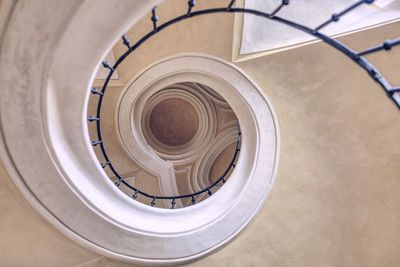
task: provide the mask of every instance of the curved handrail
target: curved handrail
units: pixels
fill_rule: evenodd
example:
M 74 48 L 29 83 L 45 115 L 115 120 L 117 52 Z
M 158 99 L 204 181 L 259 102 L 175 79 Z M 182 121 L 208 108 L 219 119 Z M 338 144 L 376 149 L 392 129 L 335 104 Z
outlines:
M 88 117 L 88 122 L 96 122 L 97 128 L 98 141 L 92 142 L 92 146 L 100 145 L 101 150 L 105 160 L 101 165 L 104 169 L 107 165 L 118 179 L 115 186 L 119 186 L 122 183 L 134 191 L 132 198 L 136 199 L 138 194 L 152 199 L 151 204 L 154 207 L 156 199 L 165 199 L 172 200 L 170 208 L 174 208 L 176 199 L 191 198 L 192 204 L 196 202 L 194 197 L 206 192 L 211 195 L 210 189 L 222 181 L 225 182 L 225 178 L 231 169 L 235 167 L 234 163 L 240 150 L 241 132 L 238 121 L 238 139 L 235 152 L 233 158 L 225 172 L 219 179 L 209 186 L 197 192 L 190 194 L 175 196 L 159 196 L 148 194 L 128 184 L 119 174 L 114 168 L 106 152 L 103 141 L 101 131 L 101 108 L 103 99 L 109 82 L 113 73 L 118 67 L 124 59 L 134 51 L 147 40 L 157 33 L 170 26 L 180 21 L 201 15 L 219 13 L 244 13 L 266 18 L 289 26 L 309 34 L 323 41 L 338 50 L 351 59 L 368 73 L 372 79 L 378 83 L 397 106 L 400 110 L 400 98 L 397 93 L 400 91 L 400 87 L 393 87 L 379 72 L 376 67 L 367 61 L 363 56 L 383 50 L 389 50 L 393 47 L 400 44 L 400 38 L 393 40 L 388 40 L 381 45 L 373 47 L 361 52 L 356 52 L 351 49 L 340 42 L 318 31 L 333 22 L 337 22 L 341 16 L 342 16 L 363 4 L 371 4 L 375 0 L 362 0 L 353 4 L 341 12 L 333 14 L 331 18 L 314 29 L 298 23 L 276 16 L 277 13 L 285 6 L 289 5 L 290 0 L 282 0 L 282 2 L 275 10 L 270 13 L 266 13 L 258 10 L 242 8 L 232 8 L 235 0 L 231 0 L 227 7 L 207 9 L 191 12 L 196 3 L 196 0 L 189 0 L 187 13 L 172 19 L 157 27 L 158 17 L 156 13 L 156 6 L 152 10 L 151 20 L 153 25 L 153 30 L 145 35 L 132 46 L 129 40 L 123 34 L 122 39 L 123 43 L 127 46 L 128 50 L 118 58 L 113 67 L 107 62 L 102 62 L 103 67 L 109 69 L 109 73 L 105 81 L 101 91 L 94 89 L 90 89 L 93 94 L 99 95 L 96 117 Z

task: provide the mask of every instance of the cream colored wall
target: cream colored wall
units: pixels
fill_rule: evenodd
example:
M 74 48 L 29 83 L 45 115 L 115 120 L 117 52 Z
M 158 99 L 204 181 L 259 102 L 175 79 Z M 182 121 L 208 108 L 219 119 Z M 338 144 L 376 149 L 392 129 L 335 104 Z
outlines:
M 237 64 L 262 87 L 275 108 L 281 129 L 281 152 L 278 174 L 271 194 L 258 217 L 240 236 L 225 248 L 190 266 L 400 266 L 400 148 L 398 144 L 400 135 L 400 113 L 382 91 L 364 72 L 348 59 L 324 44 L 319 43 Z M 31 207 L 23 198 L 9 178 L 3 166 L 0 166 L 1 187 L 0 194 L 0 266 L 132 266 L 105 258 L 79 246 L 56 230 Z M 232 52 L 233 15 L 207 15 L 182 22 L 156 35 L 124 62 L 119 71 L 120 78 L 126 82 L 135 73 L 155 60 L 175 53 L 191 51 L 207 53 L 230 60 Z M 349 45 L 361 49 L 379 43 L 387 38 L 400 37 L 400 23 L 346 37 L 340 39 Z M 383 52 L 369 57 L 383 72 L 392 83 L 400 85 L 399 67 L 400 51 L 398 47 L 387 53 Z M 158 8 L 161 23 L 168 18 L 186 11 L 185 1 L 170 0 Z M 151 29 L 150 21 L 146 20 L 127 35 L 133 41 Z M 227 1 L 198 1 L 198 8 L 225 5 Z M 114 50 L 117 57 L 122 51 L 123 47 L 119 44 Z
M 87 262 L 94 258 L 98 257 L 98 255 L 88 250 L 83 248 L 65 236 L 57 230 L 45 219 L 26 201 L 10 178 L 2 163 L 0 161 L 0 182 L 1 180 L 0 193 L 0 266 L 14 267 L 15 266 L 75 266 L 83 262 Z

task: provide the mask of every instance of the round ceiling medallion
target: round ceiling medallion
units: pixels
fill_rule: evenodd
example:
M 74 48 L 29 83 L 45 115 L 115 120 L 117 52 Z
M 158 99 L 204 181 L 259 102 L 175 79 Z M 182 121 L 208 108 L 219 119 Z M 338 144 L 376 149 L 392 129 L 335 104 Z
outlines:
M 151 133 L 162 143 L 169 146 L 178 146 L 183 145 L 190 141 L 195 135 L 199 126 L 198 123 L 198 116 L 193 106 L 186 100 L 178 98 L 170 98 L 163 100 L 156 105 L 151 112 L 149 120 Z
M 139 146 L 144 140 L 160 158 L 154 158 L 153 168 L 157 161 L 160 166 L 171 163 L 175 175 L 170 175 L 164 179 L 160 176 L 153 178 L 160 181 L 165 180 L 170 181 L 170 188 L 174 191 L 169 191 L 161 183 L 159 190 L 159 199 L 158 203 L 167 197 L 183 195 L 190 197 L 178 198 L 174 202 L 174 208 L 180 208 L 198 203 L 209 197 L 219 189 L 229 177 L 238 160 L 240 153 L 240 131 L 238 127 L 238 120 L 234 112 L 225 99 L 211 88 L 201 83 L 186 81 L 169 85 L 165 87 L 156 87 L 150 86 L 142 89 L 137 98 L 126 98 L 130 95 L 123 93 L 119 102 L 131 103 L 133 110 L 131 120 L 132 120 L 131 133 L 120 131 L 121 145 L 131 141 L 126 138 L 130 138 Z M 229 144 L 235 147 L 231 154 L 219 158 L 215 165 L 215 160 Z M 158 186 L 154 184 L 145 184 L 138 182 L 142 185 L 139 191 L 148 192 Z M 141 166 L 139 157 L 132 156 L 130 160 L 134 165 Z M 136 83 L 132 82 L 127 90 L 137 91 Z M 151 196 L 146 199 L 136 198 L 140 202 L 148 204 Z M 171 208 L 169 203 L 161 203 L 159 207 Z M 213 172 L 211 177 L 211 165 L 220 171 Z M 124 183 L 120 188 L 124 193 L 127 189 Z M 200 191 L 204 192 L 191 198 L 190 194 L 195 194 Z M 145 171 L 154 173 L 154 169 L 145 169 Z M 131 151 L 127 154 L 134 155 L 135 151 Z M 124 123 L 129 125 L 129 120 Z M 209 190 L 203 191 L 209 186 Z M 117 115 L 120 119 L 122 114 Z M 129 185 L 134 187 L 133 182 Z M 130 189 L 135 191 L 135 187 Z M 128 147 L 124 148 L 129 151 Z

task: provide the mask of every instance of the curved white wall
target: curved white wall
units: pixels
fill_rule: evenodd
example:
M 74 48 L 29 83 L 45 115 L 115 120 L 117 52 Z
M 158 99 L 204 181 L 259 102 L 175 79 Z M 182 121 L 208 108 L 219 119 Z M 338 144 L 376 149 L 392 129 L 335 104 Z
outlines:
M 277 179 L 268 201 L 252 225 L 232 243 L 224 249 L 190 266 L 240 266 L 248 265 L 319 266 L 323 265 L 340 266 L 397 266 L 400 261 L 398 221 L 399 217 L 399 170 L 398 166 L 399 147 L 394 144 L 400 130 L 398 111 L 368 76 L 351 62 L 322 43 L 307 47 L 237 64 L 261 86 L 273 103 L 279 117 L 282 139 L 280 167 Z M 74 266 L 80 264 L 87 266 L 132 266 L 105 258 L 78 246 L 63 236 L 37 214 L 22 197 L 9 178 L 7 172 L 1 166 L 0 173 L 2 184 L 0 188 L 0 243 L 1 265 L 16 266 Z M 231 56 L 232 16 L 205 16 L 176 26 L 158 36 L 146 45 L 138 57 L 134 55 L 120 74 L 122 81 L 129 71 L 134 73 L 155 60 L 180 52 L 195 51 L 212 54 L 229 60 Z M 400 25 L 396 24 L 346 37 L 342 40 L 350 46 L 361 49 L 375 45 L 377 40 L 397 38 Z M 398 48 L 372 57 L 374 61 L 387 76 L 393 84 L 400 84 L 400 77 L 396 72 L 400 54 Z M 54 9 L 48 13 L 25 4 L 36 12 L 38 20 L 45 16 L 53 24 L 69 10 L 59 2 L 46 3 Z M 176 8 L 183 2 L 170 0 L 171 5 L 161 5 L 158 10 L 161 19 L 186 10 Z M 148 17 L 138 25 L 138 32 L 128 32 L 131 40 L 150 29 Z M 224 6 L 226 1 L 198 1 L 198 8 L 220 5 Z M 29 43 L 22 43 L 12 51 L 22 52 L 28 50 Z M 181 41 L 176 45 L 159 47 L 160 43 L 173 42 L 177 39 Z M 29 31 L 37 31 L 33 24 Z M 2 109 L 10 104 L 2 102 Z M 2 93 L 5 87 L 2 82 L 0 86 Z M 14 82 L 22 77 L 14 76 Z M 20 28 L 31 26 L 21 24 Z M 13 131 L 9 136 L 19 134 Z
M 104 173 L 91 148 L 87 125 L 86 108 L 95 69 L 114 37 L 121 36 L 127 24 L 134 22 L 135 16 L 127 17 L 129 9 L 136 9 L 138 16 L 150 6 L 148 1 L 146 5 L 135 2 L 124 3 L 92 2 L 74 4 L 70 15 L 65 18 L 68 22 L 63 24 L 65 31 L 61 31 L 56 25 L 48 26 L 48 20 L 30 20 L 34 15 L 34 8 L 23 9 L 26 13 L 15 13 L 15 20 L 30 24 L 48 31 L 43 35 L 55 38 L 57 42 L 53 43 L 50 38 L 29 46 L 31 54 L 43 53 L 43 59 L 30 58 L 24 53 L 9 53 L 20 41 L 6 35 L 1 52 L 1 79 L 9 86 L 3 91 L 6 97 L 2 99 L 2 123 L 6 124 L 3 134 L 4 157 L 10 169 L 19 170 L 19 175 L 11 175 L 35 207 L 51 222 L 70 237 L 102 254 L 122 260 L 154 265 L 184 263 L 204 256 L 225 244 L 242 231 L 258 212 L 271 188 L 275 176 L 278 150 L 278 134 L 276 122 L 270 105 L 258 87 L 242 72 L 231 64 L 212 57 L 188 55 L 176 59 L 177 64 L 157 64 L 151 69 L 153 73 L 164 73 L 165 79 L 154 79 L 154 74 L 145 71 L 134 80 L 142 90 L 150 85 L 161 88 L 171 84 L 187 81 L 204 82 L 228 101 L 237 116 L 242 128 L 241 158 L 227 183 L 214 195 L 201 203 L 179 210 L 166 210 L 147 206 L 131 199 L 117 189 Z M 12 62 L 20 59 L 21 64 L 37 64 L 35 69 L 28 69 L 25 77 L 29 84 L 29 90 L 19 84 L 12 83 L 9 66 Z M 137 105 L 128 86 L 119 109 L 122 121 L 119 126 L 130 126 L 132 105 Z M 11 70 L 11 74 L 23 76 L 23 67 Z M 37 37 L 37 32 L 25 33 L 23 37 L 29 40 L 31 34 Z M 46 46 L 51 46 L 52 50 L 42 50 Z M 124 143 L 134 139 L 126 138 Z M 26 150 L 35 151 L 35 156 L 31 153 Z M 28 118 L 30 123 L 22 123 Z M 52 10 L 53 6 L 43 7 Z M 135 153 L 138 149 L 128 150 Z M 111 15 L 108 10 L 115 10 Z M 140 148 L 147 148 L 144 143 Z M 11 134 L 18 132 L 18 136 Z

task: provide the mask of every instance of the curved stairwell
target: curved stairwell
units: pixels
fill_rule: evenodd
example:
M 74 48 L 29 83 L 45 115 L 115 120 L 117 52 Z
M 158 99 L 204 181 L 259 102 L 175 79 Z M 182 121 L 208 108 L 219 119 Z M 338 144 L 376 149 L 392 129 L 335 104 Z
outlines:
M 160 3 L 156 1 L 100 1 L 1 0 L 0 5 L 0 27 L 1 135 L 0 156 L 8 174 L 27 200 L 52 224 L 70 238 L 95 252 L 118 261 L 149 265 L 174 265 L 195 261 L 223 247 L 241 233 L 260 212 L 257 220 L 237 242 L 197 264 L 228 265 L 226 258 L 240 258 L 237 266 L 275 264 L 320 266 L 336 255 L 348 255 L 338 260 L 340 265 L 362 266 L 366 261 L 385 265 L 383 257 L 363 256 L 350 258 L 356 248 L 340 249 L 325 240 L 334 240 L 340 245 L 350 241 L 340 231 L 353 232 L 350 240 L 363 241 L 365 236 L 376 242 L 362 244 L 360 249 L 375 249 L 377 254 L 396 261 L 396 253 L 390 256 L 397 243 L 391 239 L 378 236 L 376 226 L 385 234 L 396 235 L 397 202 L 380 199 L 384 195 L 393 200 L 397 199 L 398 167 L 394 160 L 399 154 L 399 148 L 390 144 L 400 130 L 396 109 L 374 83 L 380 85 L 394 103 L 398 103 L 396 67 L 398 36 L 398 23 L 340 38 L 353 51 L 321 33 L 319 29 L 300 28 L 338 49 L 339 53 L 323 44 L 317 44 L 232 64 L 233 12 L 253 14 L 287 24 L 277 13 L 288 5 L 284 2 L 270 15 L 242 9 L 236 1 L 197 1 Z M 282 161 L 276 191 L 263 207 L 275 181 L 278 160 Z M 136 49 L 135 42 L 148 33 L 150 37 Z M 167 27 L 162 25 L 178 16 L 182 21 Z M 6 265 L 17 263 L 12 253 L 8 253 Z M 374 48 L 375 40 L 387 40 L 384 44 Z M 390 211 L 391 217 L 380 214 L 378 210 Z M 361 219 L 369 213 L 370 224 Z M 68 265 L 84 263 L 70 259 Z M 20 259 L 22 267 L 30 259 Z M 334 249 L 322 251 L 325 245 Z M 383 183 L 376 184 L 378 175 Z M 280 133 L 283 144 L 280 152 Z M 303 255 L 312 255 L 312 261 Z

